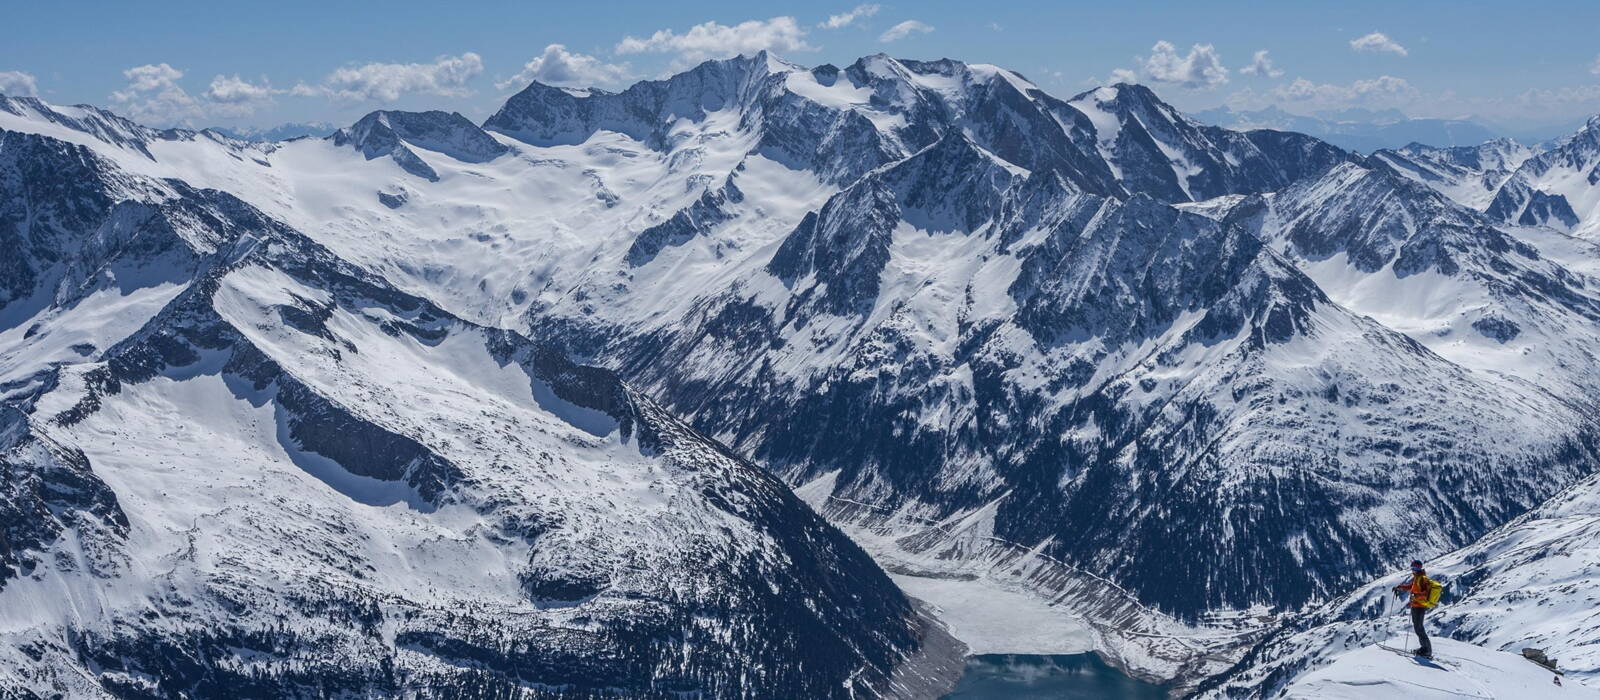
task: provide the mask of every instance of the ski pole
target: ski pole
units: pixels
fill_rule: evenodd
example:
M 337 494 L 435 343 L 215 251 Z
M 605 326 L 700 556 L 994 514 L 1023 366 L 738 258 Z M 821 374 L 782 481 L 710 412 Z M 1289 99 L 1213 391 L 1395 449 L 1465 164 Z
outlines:
M 1404 648 L 1406 651 L 1410 651 L 1410 647 L 1411 629 L 1407 626 L 1407 642 Z M 1406 607 L 1402 607 L 1402 612 L 1406 611 Z M 1403 627 L 1404 625 L 1404 614 L 1402 615 L 1403 621 Z

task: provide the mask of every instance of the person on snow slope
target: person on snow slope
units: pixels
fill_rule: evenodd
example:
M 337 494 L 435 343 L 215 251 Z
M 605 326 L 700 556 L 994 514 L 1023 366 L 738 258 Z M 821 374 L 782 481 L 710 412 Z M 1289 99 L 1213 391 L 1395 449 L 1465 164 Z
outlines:
M 1414 629 L 1419 639 L 1420 645 L 1413 653 L 1428 658 L 1432 657 L 1431 642 L 1424 628 L 1424 619 L 1426 612 L 1436 606 L 1442 591 L 1442 585 L 1427 576 L 1421 561 L 1413 560 L 1411 564 L 1412 575 L 1409 581 L 1393 588 L 1397 596 L 1407 593 L 1411 596 L 1408 604 Z

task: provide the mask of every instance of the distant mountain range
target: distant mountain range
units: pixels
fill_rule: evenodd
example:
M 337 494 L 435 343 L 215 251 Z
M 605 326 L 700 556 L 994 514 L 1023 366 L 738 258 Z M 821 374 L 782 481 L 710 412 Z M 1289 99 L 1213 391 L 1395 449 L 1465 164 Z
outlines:
M 213 127 L 214 130 L 232 138 L 247 141 L 266 142 L 283 141 L 301 137 L 326 137 L 338 128 L 334 125 L 323 122 L 307 122 L 305 123 L 287 123 L 267 128 L 245 127 Z
M 1551 639 L 1580 640 L 1589 616 L 1531 614 L 1507 571 L 1511 555 L 1551 561 L 1582 543 L 1547 524 L 1592 512 L 1600 448 L 1600 119 L 1547 147 L 1494 139 L 1475 124 L 1353 112 L 1306 119 L 1276 112 L 1185 115 L 1142 85 L 1115 84 L 1060 98 L 1000 66 L 866 56 L 846 66 L 801 66 L 764 53 L 716 61 L 615 92 L 529 84 L 480 125 L 455 112 L 378 110 L 323 137 L 254 141 L 210 130 L 150 129 L 98 108 L 0 96 L 0 264 L 0 606 L 0 683 L 65 695 L 169 697 L 188 692 L 395 694 L 818 697 L 938 697 L 967 648 L 929 612 L 1019 595 L 1038 607 L 996 610 L 983 643 L 1024 650 L 1041 615 L 1132 674 L 1224 695 L 1268 694 L 1333 657 L 1359 598 L 1411 557 L 1438 557 L 1476 609 L 1511 608 Z M 1463 612 L 1459 632 L 1500 649 L 1521 643 Z M 1600 675 L 1600 653 L 1569 656 L 1577 674 Z M 1558 570 L 1573 578 L 1600 576 L 1592 557 Z M 910 600 L 885 572 L 925 593 L 929 608 Z M 1596 595 L 1577 582 L 1566 602 Z
M 1274 106 L 1256 110 L 1236 110 L 1223 106 L 1190 114 L 1199 121 L 1237 130 L 1266 129 L 1298 132 L 1314 136 L 1345 149 L 1365 153 L 1386 148 L 1398 148 L 1414 142 L 1437 146 L 1463 146 L 1474 145 L 1501 136 L 1492 128 L 1468 119 L 1411 118 L 1394 109 L 1376 111 L 1360 109 L 1350 109 L 1309 116 L 1292 114 Z

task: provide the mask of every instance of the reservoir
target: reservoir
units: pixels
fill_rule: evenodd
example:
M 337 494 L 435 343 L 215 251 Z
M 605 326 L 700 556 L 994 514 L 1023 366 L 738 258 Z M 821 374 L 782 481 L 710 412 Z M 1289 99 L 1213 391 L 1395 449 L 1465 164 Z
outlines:
M 968 657 L 965 674 L 946 700 L 1050 700 L 1105 699 L 1164 700 L 1166 693 L 1163 687 L 1134 679 L 1105 663 L 1092 653 L 1064 655 L 988 654 Z

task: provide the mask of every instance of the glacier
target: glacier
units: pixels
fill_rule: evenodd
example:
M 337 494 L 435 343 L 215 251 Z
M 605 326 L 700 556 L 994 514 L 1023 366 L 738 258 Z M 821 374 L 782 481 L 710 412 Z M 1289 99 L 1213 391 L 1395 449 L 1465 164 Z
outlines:
M 1546 151 L 1508 142 L 1353 153 L 1301 133 L 1207 126 L 1136 85 L 1104 86 L 1062 99 L 1000 66 L 868 56 L 846 66 L 804 67 L 765 53 L 717 61 L 617 92 L 530 84 L 480 125 L 454 113 L 377 111 L 328 137 L 246 142 L 212 130 L 149 129 L 101 109 L 0 96 L 0 243 L 13 252 L 0 269 L 0 398 L 6 406 L 4 465 L 25 477 L 6 496 L 11 534 L 0 596 L 31 612 L 0 629 L 14 642 L 0 672 L 39 687 L 157 693 L 177 682 L 254 683 L 275 692 L 390 692 L 409 687 L 488 693 L 937 694 L 963 651 L 1096 652 L 1138 677 L 1226 693 L 1275 693 L 1314 668 L 1262 652 L 1293 630 L 1322 630 L 1339 602 L 1404 560 L 1472 551 L 1564 497 L 1596 490 L 1600 254 L 1591 220 L 1594 123 Z M 1038 624 L 985 625 L 982 600 L 1006 601 Z M 1461 625 L 1448 636 L 1500 648 L 1521 641 Z M 1571 645 L 1582 620 L 1562 615 L 1547 637 Z M 1333 661 L 1320 637 L 1288 647 Z M 194 629 L 211 629 L 204 653 L 181 645 Z M 1510 588 L 1482 589 L 1484 607 L 1510 600 Z M 49 588 L 72 591 L 70 608 L 43 600 Z

